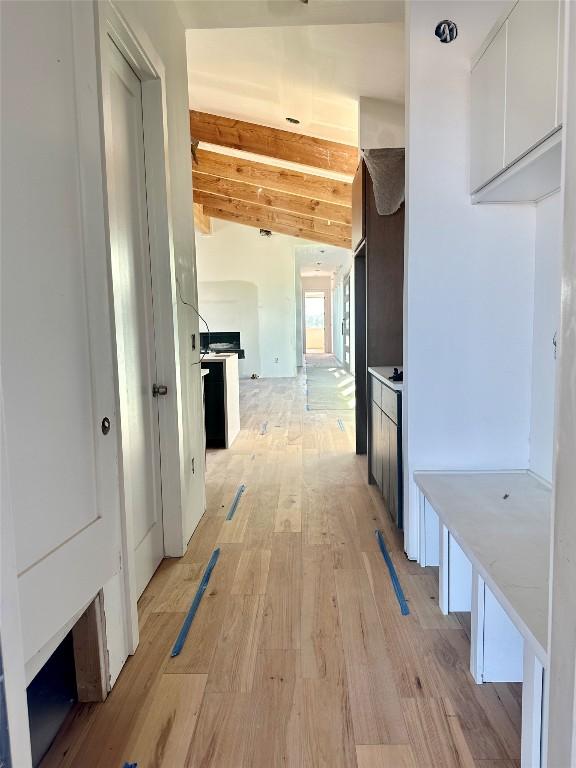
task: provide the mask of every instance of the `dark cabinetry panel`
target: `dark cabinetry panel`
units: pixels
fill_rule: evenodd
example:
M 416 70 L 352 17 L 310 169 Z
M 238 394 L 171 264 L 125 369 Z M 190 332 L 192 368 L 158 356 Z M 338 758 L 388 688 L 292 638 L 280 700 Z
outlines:
M 401 394 L 380 383 L 374 376 L 370 376 L 370 385 L 373 395 L 381 386 L 381 398 L 379 403 L 376 397 L 370 398 L 370 478 L 379 488 L 392 518 L 401 529 L 403 524 L 402 484 L 401 421 Z
M 368 408 L 370 394 L 367 389 L 366 371 L 369 366 L 401 366 L 403 361 L 403 287 L 404 265 L 404 204 L 394 215 L 380 216 L 377 211 L 371 178 L 362 160 L 358 169 L 353 185 L 353 241 L 355 250 L 355 294 L 356 406 L 356 453 L 366 453 L 371 430 Z
M 370 176 L 366 172 L 366 195 L 367 293 L 367 366 L 402 365 L 403 361 L 403 289 L 404 267 L 404 204 L 395 214 L 380 216 L 377 212 Z
M 361 162 L 358 167 L 357 171 L 352 184 L 352 248 L 354 252 L 365 238 L 366 224 L 366 215 L 364 198 L 365 192 L 365 183 L 364 176 L 367 172 L 363 162 Z
M 374 481 L 382 491 L 383 482 L 383 465 L 382 458 L 383 446 L 381 436 L 381 423 L 382 413 L 373 401 L 371 411 L 371 418 L 372 422 L 371 426 L 373 439 L 371 455 L 371 470 Z
M 206 443 L 207 448 L 226 448 L 226 421 L 225 398 L 224 364 L 220 362 L 203 361 L 201 367 L 210 371 L 204 379 L 205 421 Z

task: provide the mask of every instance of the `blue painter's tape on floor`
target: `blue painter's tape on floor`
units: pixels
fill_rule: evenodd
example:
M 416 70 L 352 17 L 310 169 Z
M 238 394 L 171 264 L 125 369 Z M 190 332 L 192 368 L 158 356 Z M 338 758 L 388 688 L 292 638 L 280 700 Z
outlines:
M 343 433 L 345 430 L 345 428 L 343 422 L 341 418 L 338 418 L 337 420 L 339 428 Z
M 138 768 L 137 763 L 125 763 L 123 767 L 124 768 Z
M 179 655 L 183 647 L 201 600 L 206 589 L 213 569 L 216 564 L 220 554 L 220 548 L 216 548 L 213 552 L 203 575 L 197 591 L 173 648 L 171 654 L 171 658 Z
M 386 547 L 383 535 L 381 531 L 377 529 L 375 532 L 382 555 L 386 563 L 397 599 L 400 606 L 402 615 L 409 615 L 410 611 L 406 600 L 397 574 L 394 565 Z
M 226 521 L 230 521 L 233 517 L 241 497 L 246 487 L 244 484 L 241 484 L 238 489 L 235 495 L 233 500 L 229 511 L 226 517 Z
M 267 433 L 268 421 L 266 421 L 262 423 L 260 434 L 263 435 L 264 435 Z

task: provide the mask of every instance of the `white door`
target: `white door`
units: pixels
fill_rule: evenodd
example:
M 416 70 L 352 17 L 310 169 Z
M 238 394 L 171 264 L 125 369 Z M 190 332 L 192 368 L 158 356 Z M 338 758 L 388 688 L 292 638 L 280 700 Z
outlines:
M 2 385 L 4 389 L 8 475 L 14 515 L 16 555 L 25 661 L 29 661 L 88 603 L 120 567 L 118 465 L 106 239 L 93 4 L 72 2 L 2 3 L 2 62 L 7 74 L 2 85 L 2 313 Z M 110 419 L 110 431 L 105 435 L 100 427 L 104 418 Z
M 118 368 L 123 478 L 129 544 L 134 552 L 134 584 L 139 597 L 164 555 L 160 469 L 158 398 L 153 396 L 152 387 L 156 382 L 153 301 L 148 225 L 141 83 L 111 39 L 107 38 L 104 67 L 105 130 L 110 226 L 112 272 Z

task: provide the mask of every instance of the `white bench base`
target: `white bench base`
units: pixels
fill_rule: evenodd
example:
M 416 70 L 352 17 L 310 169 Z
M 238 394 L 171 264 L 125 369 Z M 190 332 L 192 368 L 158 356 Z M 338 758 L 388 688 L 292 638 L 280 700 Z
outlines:
M 439 565 L 439 605 L 442 613 L 471 611 L 471 637 L 470 670 L 476 683 L 499 682 L 522 682 L 522 713 L 521 768 L 542 768 L 543 698 L 545 669 L 529 644 L 501 606 L 494 594 L 470 562 L 464 551 L 438 516 L 426 498 L 420 493 L 421 530 L 423 534 L 420 551 L 422 566 Z

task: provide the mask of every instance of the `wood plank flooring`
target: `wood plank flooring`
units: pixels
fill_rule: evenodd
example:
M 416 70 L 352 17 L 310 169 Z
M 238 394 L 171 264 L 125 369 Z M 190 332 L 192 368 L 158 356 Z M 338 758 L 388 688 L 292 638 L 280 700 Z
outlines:
M 366 484 L 366 460 L 353 454 L 354 425 L 351 411 L 307 411 L 303 376 L 293 379 L 245 381 L 241 387 L 242 430 L 232 448 L 208 454 L 207 509 L 183 559 L 163 561 L 140 601 L 141 645 L 130 661 L 104 704 L 76 706 L 43 763 L 43 767 L 121 768 L 126 760 L 145 768 L 518 768 L 520 755 L 520 685 L 475 685 L 468 671 L 469 637 L 466 616 L 442 617 L 437 605 L 437 574 L 408 561 L 378 492 Z M 221 554 L 181 656 L 170 660 L 169 653 L 214 546 L 221 546 Z M 377 526 L 383 530 L 410 606 L 410 616 L 402 616 L 373 532 Z M 224 519 L 240 482 L 247 485 L 232 522 Z

